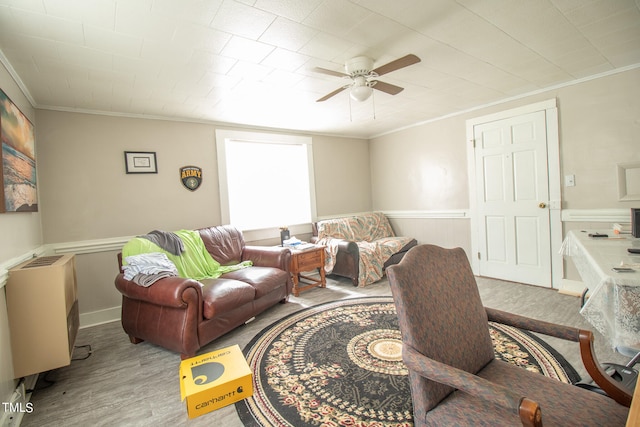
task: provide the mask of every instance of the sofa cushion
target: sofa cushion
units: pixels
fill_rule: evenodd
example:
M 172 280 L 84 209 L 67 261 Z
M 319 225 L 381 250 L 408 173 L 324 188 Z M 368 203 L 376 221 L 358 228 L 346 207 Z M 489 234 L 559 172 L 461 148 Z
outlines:
M 200 282 L 203 284 L 202 290 L 203 298 L 203 315 L 206 319 L 210 319 L 221 313 L 228 312 L 248 302 L 253 301 L 256 297 L 256 289 L 248 283 L 224 277 L 216 279 L 205 279 Z
M 214 260 L 215 260 L 223 266 L 237 264 L 242 261 L 242 254 L 245 244 L 243 236 L 241 231 L 234 227 L 229 225 L 215 226 L 204 228 L 197 230 L 204 243 L 206 249 Z
M 245 269 L 239 270 L 224 274 L 222 277 L 226 279 L 232 279 L 248 283 L 255 289 L 255 299 L 260 298 L 276 289 L 280 286 L 285 286 L 289 277 L 289 273 L 276 268 L 255 266 Z

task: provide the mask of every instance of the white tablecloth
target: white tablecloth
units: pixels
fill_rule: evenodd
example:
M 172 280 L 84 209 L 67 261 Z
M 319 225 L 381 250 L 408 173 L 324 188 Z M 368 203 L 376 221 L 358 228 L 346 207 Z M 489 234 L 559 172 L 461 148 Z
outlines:
M 627 235 L 615 235 L 612 230 L 597 230 L 601 233 L 608 234 L 611 238 L 592 238 L 587 235 L 597 231 L 589 230 L 588 232 L 578 231 L 569 231 L 562 246 L 562 254 L 570 257 L 576 266 L 585 285 L 589 290 L 589 297 L 581 310 L 581 314 L 600 332 L 610 341 L 612 347 L 625 354 L 631 354 L 640 349 L 640 255 L 633 255 L 627 252 L 627 248 L 634 247 L 640 248 L 640 240 Z M 632 267 L 636 271 L 629 273 L 617 273 L 611 269 L 622 265 Z

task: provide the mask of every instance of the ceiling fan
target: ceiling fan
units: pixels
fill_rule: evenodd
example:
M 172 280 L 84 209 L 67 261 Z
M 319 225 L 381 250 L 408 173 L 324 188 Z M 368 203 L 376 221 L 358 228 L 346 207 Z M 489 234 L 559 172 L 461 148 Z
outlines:
M 373 69 L 373 59 L 363 56 L 352 58 L 345 63 L 345 69 L 346 73 L 339 72 L 318 67 L 312 69 L 316 72 L 344 78 L 350 78 L 351 82 L 320 98 L 315 102 L 323 102 L 343 91 L 350 88 L 350 95 L 352 99 L 362 102 L 370 97 L 374 89 L 393 95 L 400 93 L 404 88 L 377 80 L 378 77 L 396 70 L 412 65 L 421 61 L 416 55 L 410 54 Z

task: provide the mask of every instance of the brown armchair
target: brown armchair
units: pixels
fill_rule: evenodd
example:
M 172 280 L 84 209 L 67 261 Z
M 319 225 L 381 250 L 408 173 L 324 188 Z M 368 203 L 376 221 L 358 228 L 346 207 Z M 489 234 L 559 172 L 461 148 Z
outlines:
M 398 315 L 403 344 L 403 360 L 408 367 L 416 426 L 446 426 L 453 425 L 498 426 L 516 425 L 535 426 L 547 425 L 616 426 L 625 424 L 632 393 L 607 376 L 595 359 L 593 352 L 593 336 L 591 332 L 540 321 L 483 307 L 478 289 L 466 255 L 462 249 L 446 249 L 430 245 L 419 245 L 408 252 L 399 264 L 388 268 L 387 272 Z M 585 367 L 591 377 L 611 398 L 528 371 L 495 358 L 487 321 L 509 324 L 519 328 L 578 342 Z

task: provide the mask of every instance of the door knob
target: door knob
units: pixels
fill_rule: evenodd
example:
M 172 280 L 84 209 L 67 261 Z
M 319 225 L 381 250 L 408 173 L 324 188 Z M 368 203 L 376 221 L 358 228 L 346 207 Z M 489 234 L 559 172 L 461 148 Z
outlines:
M 542 209 L 546 208 L 546 206 L 547 206 L 545 202 L 540 202 L 538 206 L 538 207 Z

